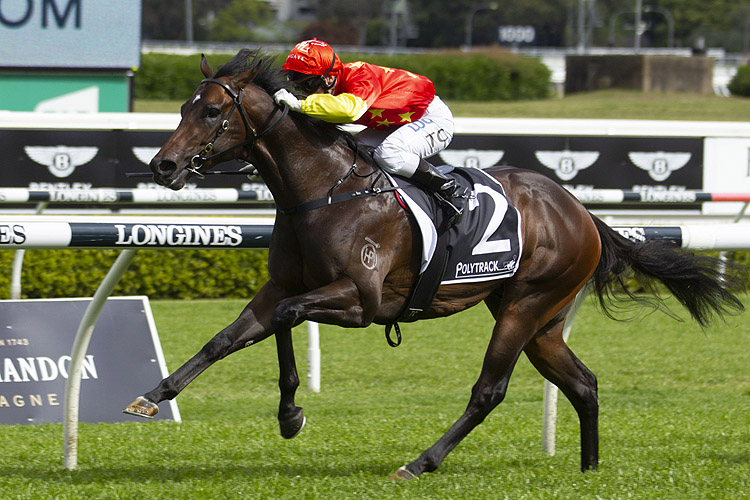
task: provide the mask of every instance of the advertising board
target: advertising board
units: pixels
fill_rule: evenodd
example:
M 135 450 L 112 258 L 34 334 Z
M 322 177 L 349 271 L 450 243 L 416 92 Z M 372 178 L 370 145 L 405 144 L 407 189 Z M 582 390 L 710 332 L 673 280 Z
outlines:
M 3 0 L 0 5 L 0 110 L 54 112 L 130 112 L 132 74 L 140 66 L 141 0 Z
M 646 120 L 600 120 L 456 118 L 456 134 L 447 149 L 429 159 L 433 164 L 483 168 L 506 165 L 534 170 L 573 190 L 600 189 L 618 189 L 645 193 L 676 192 L 692 190 L 715 192 L 750 192 L 750 125 L 743 122 L 689 122 Z M 0 113 L 0 145 L 11 168 L 0 169 L 0 187 L 16 187 L 34 190 L 83 191 L 95 188 L 157 188 L 148 177 L 127 177 L 128 172 L 149 173 L 148 164 L 179 123 L 179 114 L 106 113 L 78 116 L 49 114 L 42 121 L 36 113 Z M 194 188 L 233 188 L 242 191 L 257 191 L 257 200 L 269 200 L 257 183 L 242 175 L 216 175 L 189 181 L 187 193 Z M 737 214 L 738 208 L 731 203 L 705 203 L 703 212 L 718 209 Z M 215 168 L 226 171 L 239 170 L 241 164 L 231 162 Z M 674 209 L 695 209 L 694 205 L 672 205 Z
M 3 0 L 0 5 L 0 67 L 13 68 L 29 67 L 40 68 L 61 68 L 132 69 L 140 66 L 141 0 Z
M 29 424 L 63 421 L 63 403 L 71 351 L 78 326 L 91 299 L 0 300 L 0 424 Z M 143 391 L 152 387 L 168 374 L 147 297 L 118 297 L 108 299 L 99 317 L 83 364 L 80 403 L 80 420 L 84 422 L 107 422 L 132 421 L 132 417 L 122 414 L 121 409 Z M 156 419 L 180 421 L 176 402 L 162 404 Z
M 532 169 L 551 177 L 562 184 L 581 185 L 599 188 L 640 189 L 702 189 L 703 138 L 659 137 L 528 136 L 504 135 L 457 134 L 447 150 L 430 159 L 433 163 L 485 168 L 497 165 L 508 165 Z M 169 136 L 170 132 L 150 131 L 0 130 L 0 147 L 14 162 L 13 168 L 3 171 L 1 187 L 23 187 L 32 189 L 120 187 L 124 188 L 143 187 L 148 182 L 141 178 L 127 178 L 126 172 L 148 172 L 148 163 Z M 197 187 L 230 187 L 240 189 L 249 183 L 245 176 L 208 176 L 205 180 L 191 181 Z M 233 162 L 219 168 L 237 169 L 239 165 Z

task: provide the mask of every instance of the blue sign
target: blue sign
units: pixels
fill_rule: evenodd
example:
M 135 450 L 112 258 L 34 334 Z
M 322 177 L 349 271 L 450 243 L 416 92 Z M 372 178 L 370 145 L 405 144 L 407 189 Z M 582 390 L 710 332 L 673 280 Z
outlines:
M 65 299 L 0 301 L 0 424 L 36 424 L 62 421 L 65 386 L 71 358 L 70 354 L 79 324 L 91 299 Z M 144 389 L 167 376 L 167 368 L 151 313 L 147 297 L 111 297 L 106 302 L 99 317 L 82 366 L 80 402 L 80 421 L 93 423 L 104 422 L 133 421 L 120 410 Z M 180 420 L 177 403 L 173 400 L 162 405 L 155 419 Z
M 93 68 L 132 69 L 140 65 L 141 0 L 1 0 L 0 5 L 0 67 L 12 68 L 31 67 L 66 68 Z

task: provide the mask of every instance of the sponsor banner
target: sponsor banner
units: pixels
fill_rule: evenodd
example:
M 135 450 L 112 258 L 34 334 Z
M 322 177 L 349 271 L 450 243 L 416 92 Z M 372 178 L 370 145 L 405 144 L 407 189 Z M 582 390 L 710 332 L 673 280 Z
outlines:
M 507 165 L 535 170 L 570 188 L 607 188 L 640 191 L 659 190 L 674 191 L 703 189 L 704 137 L 657 137 L 529 136 L 457 134 L 448 149 L 429 159 L 436 164 L 473 167 L 482 169 L 497 165 Z M 163 131 L 101 130 L 30 130 L 4 129 L 0 132 L 0 146 L 14 166 L 3 171 L 2 187 L 21 187 L 34 190 L 52 190 L 106 188 L 148 188 L 157 186 L 148 179 L 126 177 L 127 172 L 149 172 L 148 164 L 171 133 Z M 189 187 L 211 188 L 228 187 L 251 192 L 257 188 L 244 176 L 208 176 L 203 180 L 191 179 Z M 229 162 L 216 168 L 223 170 L 236 170 L 240 164 Z
M 150 173 L 148 164 L 169 136 L 170 132 L 152 131 L 93 130 L 30 130 L 4 129 L 0 132 L 0 147 L 7 148 L 8 159 L 12 159 L 13 168 L 4 168 L 2 187 L 21 187 L 33 190 L 67 190 L 75 189 L 156 187 L 148 178 L 130 178 L 125 175 L 130 172 Z M 217 179 L 213 176 L 202 181 L 200 187 L 238 187 L 225 182 L 233 179 Z
M 535 170 L 553 179 L 571 189 L 617 189 L 637 191 L 675 191 L 703 189 L 704 137 L 680 137 L 546 136 L 481 135 L 467 134 L 455 136 L 449 149 L 432 158 L 457 166 L 473 166 L 484 168 L 495 165 L 505 165 Z
M 264 201 L 273 200 L 269 190 L 265 185 L 257 184 L 252 191 L 240 191 L 232 188 L 192 189 L 177 191 L 166 189 L 141 189 L 119 190 L 103 188 L 82 189 L 78 188 L 46 191 L 21 188 L 0 188 L 0 203 L 50 202 L 55 203 L 93 203 L 97 204 L 126 203 L 164 204 L 183 203 L 197 204 L 234 203 L 241 201 Z
M 65 386 L 70 363 L 70 354 L 79 324 L 91 299 L 50 299 L 42 300 L 0 301 L 0 424 L 22 424 L 56 422 L 62 422 Z M 132 417 L 122 414 L 121 409 L 140 394 L 153 387 L 168 374 L 147 297 L 122 297 L 108 299 L 98 319 L 82 368 L 80 403 L 80 422 L 107 422 L 132 421 Z M 180 421 L 177 404 L 173 401 L 161 404 L 156 419 Z
M 211 248 L 268 248 L 273 228 L 270 224 L 243 224 L 139 223 L 93 222 L 9 222 L 5 223 L 0 220 L 0 249 L 17 247 L 36 248 L 56 248 L 63 247 L 96 248 L 100 247 L 109 248 L 128 247 L 143 248 L 188 247 Z
M 738 198 L 743 196 L 740 194 L 728 194 L 710 193 L 695 191 L 672 191 L 656 190 L 640 191 L 640 192 L 615 189 L 597 189 L 587 188 L 585 189 L 571 189 L 570 192 L 580 201 L 585 204 L 615 204 L 625 202 L 650 203 L 669 203 L 667 204 L 682 203 L 709 202 L 721 198 Z
M 679 247 L 683 247 L 683 232 L 681 226 L 612 226 L 613 229 L 629 240 L 639 243 L 649 240 L 666 240 L 672 242 Z

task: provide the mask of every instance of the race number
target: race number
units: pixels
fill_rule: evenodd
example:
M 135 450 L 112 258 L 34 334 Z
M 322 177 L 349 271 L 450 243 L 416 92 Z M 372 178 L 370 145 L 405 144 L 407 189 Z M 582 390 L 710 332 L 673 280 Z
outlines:
M 472 251 L 472 255 L 491 254 L 510 251 L 511 247 L 510 239 L 502 239 L 490 241 L 489 238 L 497 232 L 503 222 L 509 206 L 506 198 L 496 191 L 483 184 L 474 183 L 474 190 L 476 197 L 476 202 L 468 207 L 473 210 L 479 207 L 480 195 L 488 195 L 495 205 L 495 209 L 489 211 L 493 214 L 489 221 L 481 239 L 474 247 Z

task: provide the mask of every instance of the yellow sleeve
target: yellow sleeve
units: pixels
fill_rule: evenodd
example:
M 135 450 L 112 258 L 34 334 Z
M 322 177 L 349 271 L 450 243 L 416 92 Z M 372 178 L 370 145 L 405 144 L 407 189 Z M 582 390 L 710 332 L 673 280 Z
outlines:
M 301 113 L 332 123 L 349 123 L 354 122 L 360 118 L 368 109 L 368 104 L 361 98 L 352 94 L 347 93 L 343 93 L 338 95 L 322 94 L 311 94 L 301 102 Z

